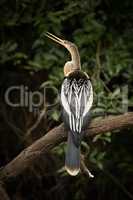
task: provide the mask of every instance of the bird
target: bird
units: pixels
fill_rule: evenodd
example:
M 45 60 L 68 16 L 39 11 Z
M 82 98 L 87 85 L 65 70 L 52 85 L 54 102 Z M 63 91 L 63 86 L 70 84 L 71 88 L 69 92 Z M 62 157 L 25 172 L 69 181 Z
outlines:
M 79 173 L 80 169 L 80 152 L 81 142 L 88 124 L 88 122 L 90 118 L 90 110 L 92 106 L 93 102 L 93 89 L 92 84 L 90 78 L 87 73 L 81 70 L 81 66 L 80 57 L 79 53 L 78 48 L 75 44 L 69 41 L 61 39 L 53 34 L 46 31 L 45 36 L 46 36 L 57 43 L 58 43 L 66 48 L 69 52 L 71 56 L 71 60 L 67 61 L 64 66 L 64 79 L 61 86 L 60 101 L 61 99 L 63 121 L 68 131 L 67 147 L 66 151 L 65 162 L 65 168 L 68 173 L 72 176 L 76 176 Z

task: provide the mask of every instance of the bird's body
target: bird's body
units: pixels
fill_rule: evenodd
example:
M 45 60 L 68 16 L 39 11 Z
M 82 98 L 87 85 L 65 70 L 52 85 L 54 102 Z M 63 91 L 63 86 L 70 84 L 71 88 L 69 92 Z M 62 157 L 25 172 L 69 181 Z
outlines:
M 75 71 L 71 73 L 66 77 L 64 79 L 61 90 L 61 100 L 63 111 L 63 120 L 67 128 L 69 133 L 68 136 L 68 145 L 66 153 L 66 157 L 65 166 L 70 175 L 75 175 L 79 172 L 80 166 L 80 146 L 82 138 L 89 119 L 89 111 L 93 101 L 93 95 L 92 86 L 89 78 L 86 73 L 83 72 L 79 70 L 75 70 Z
M 67 116 L 68 114 L 68 119 L 65 118 L 65 123 L 70 130 L 71 131 L 79 133 L 86 127 L 86 118 L 88 115 L 88 111 L 89 111 L 92 104 L 93 99 L 92 92 L 92 86 L 89 78 L 86 73 L 79 71 L 81 70 L 77 70 L 69 74 L 69 76 L 65 77 L 63 83 L 62 82 L 61 95 L 61 99 L 62 105 L 64 112 Z
M 68 173 L 73 176 L 77 175 L 80 169 L 80 146 L 84 131 L 85 131 L 89 118 L 89 112 L 93 102 L 93 91 L 91 82 L 89 77 L 85 72 L 81 71 L 80 58 L 77 46 L 69 41 L 63 40 L 57 37 L 50 33 L 47 33 L 46 36 L 62 45 L 66 48 L 67 48 L 71 55 L 72 60 L 65 63 L 64 68 L 64 80 L 61 87 L 61 101 L 63 112 L 63 120 L 68 130 L 68 137 L 66 155 L 65 163 L 65 167 Z

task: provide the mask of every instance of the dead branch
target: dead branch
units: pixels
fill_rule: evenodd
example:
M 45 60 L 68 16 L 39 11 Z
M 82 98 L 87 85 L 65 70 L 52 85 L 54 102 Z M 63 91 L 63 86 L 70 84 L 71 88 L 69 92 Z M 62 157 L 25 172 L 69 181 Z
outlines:
M 62 124 L 57 127 L 49 131 L 47 134 L 36 141 L 31 145 L 25 149 L 16 157 L 4 167 L 0 169 L 0 180 L 5 181 L 20 174 L 27 168 L 33 164 L 40 156 L 49 151 L 57 145 L 66 140 L 67 134 L 67 132 L 63 124 Z M 86 138 L 90 136 L 94 136 L 98 134 L 100 134 L 117 129 L 121 129 L 125 127 L 133 126 L 133 112 L 129 112 L 131 113 L 121 114 L 123 115 L 105 117 L 104 119 L 99 120 L 93 120 L 90 124 L 87 130 L 86 134 Z

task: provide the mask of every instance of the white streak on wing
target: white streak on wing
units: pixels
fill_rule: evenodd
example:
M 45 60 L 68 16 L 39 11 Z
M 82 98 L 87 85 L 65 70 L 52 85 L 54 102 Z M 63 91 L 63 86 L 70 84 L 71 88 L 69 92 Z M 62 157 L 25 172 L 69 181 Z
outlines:
M 69 94 L 68 99 L 69 104 L 70 104 L 72 96 L 72 84 L 71 87 L 69 83 L 69 92 L 66 94 Z
M 81 101 L 81 100 L 83 87 L 80 87 L 79 100 L 79 105 Z
M 79 88 L 81 89 L 79 92 L 78 105 L 79 103 L 79 114 L 80 116 L 81 107 L 80 109 L 81 105 L 81 98 L 83 94 L 82 95 L 83 91 L 83 87 Z
M 63 83 L 61 90 L 61 101 L 63 106 L 65 110 L 68 114 L 69 115 L 71 115 L 70 107 L 68 103 L 67 99 L 64 93 L 64 88 L 65 90 L 64 85 Z
M 78 118 L 78 114 L 79 116 L 78 111 L 78 104 L 77 97 L 76 95 L 75 101 L 76 111 L 75 109 L 76 113 L 76 118 Z
M 82 127 L 83 123 L 83 118 L 81 117 L 78 119 L 76 119 L 76 130 L 77 132 L 81 132 Z
M 86 105 L 87 99 L 87 95 L 85 86 L 83 86 L 83 90 L 84 102 L 85 107 Z
M 72 117 L 70 113 L 69 118 L 70 129 L 72 130 Z
M 77 119 L 81 118 L 80 117 L 80 107 L 78 95 L 76 99 L 77 105 L 76 113 L 77 115 Z
M 75 106 L 75 113 L 77 119 L 78 113 L 78 106 L 77 97 L 78 99 L 77 92 L 77 86 L 76 82 L 73 81 L 73 83 L 74 95 L 75 105 L 72 106 Z
M 80 126 L 81 128 L 80 120 L 80 100 L 79 102 L 80 89 L 82 89 L 82 87 L 78 87 L 78 85 L 76 84 L 72 85 L 74 86 L 74 93 L 75 97 L 74 95 L 75 99 L 75 117 L 76 115 L 75 119 L 74 117 L 75 123 L 74 131 L 75 129 L 78 133 L 80 129 L 81 130 Z
M 73 131 L 75 132 L 76 131 L 75 126 L 75 120 L 73 115 L 72 115 L 73 127 Z
M 79 120 L 78 118 L 76 121 L 76 131 L 78 132 Z
M 89 86 L 90 84 L 89 94 L 89 98 L 87 100 L 84 111 L 83 116 L 84 117 L 90 109 L 92 107 L 93 99 L 93 89 L 90 81 Z
M 82 118 L 80 118 L 79 125 L 79 132 L 81 132 L 82 122 Z
M 73 85 L 74 89 L 75 101 L 75 111 L 76 119 L 79 119 L 80 115 L 80 107 L 78 94 L 80 87 L 79 89 L 77 85 L 75 81 Z

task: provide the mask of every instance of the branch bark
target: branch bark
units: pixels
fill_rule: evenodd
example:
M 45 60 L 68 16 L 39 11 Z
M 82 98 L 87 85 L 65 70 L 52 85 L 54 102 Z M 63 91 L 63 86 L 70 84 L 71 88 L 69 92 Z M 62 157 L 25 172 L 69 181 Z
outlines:
M 3 200 L 10 200 L 10 199 L 7 193 L 6 194 L 6 190 L 4 188 L 3 183 L 0 183 L 0 196 L 2 199 Z
M 31 145 L 25 149 L 15 158 L 11 161 L 4 167 L 0 169 L 0 179 L 1 181 L 5 181 L 20 174 L 27 168 L 32 165 L 35 161 L 39 157 L 43 154 L 49 151 L 57 145 L 62 142 L 66 140 L 67 136 L 67 132 L 62 122 L 62 124 L 55 128 L 49 131 L 47 134 L 36 141 Z M 129 112 L 131 113 L 121 114 L 123 115 L 105 117 L 104 119 L 98 120 L 93 120 L 89 125 L 86 133 L 86 137 L 93 136 L 110 131 L 117 129 L 121 129 L 125 127 L 133 126 L 133 112 Z

